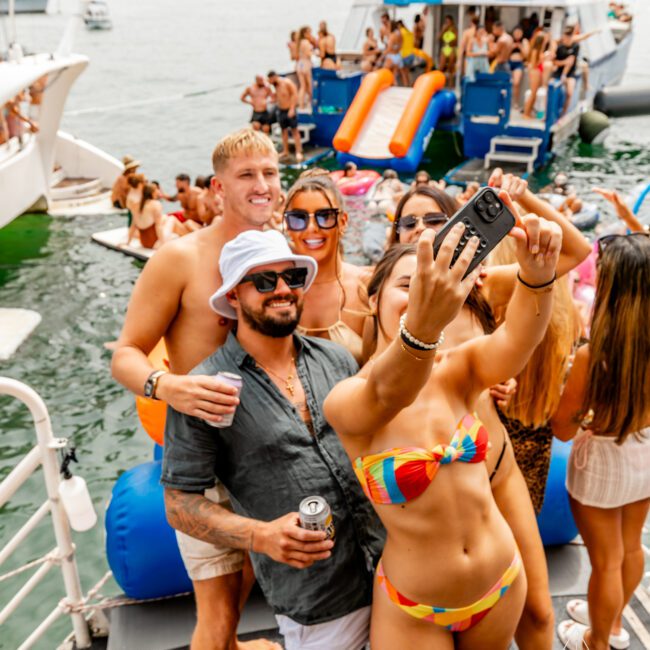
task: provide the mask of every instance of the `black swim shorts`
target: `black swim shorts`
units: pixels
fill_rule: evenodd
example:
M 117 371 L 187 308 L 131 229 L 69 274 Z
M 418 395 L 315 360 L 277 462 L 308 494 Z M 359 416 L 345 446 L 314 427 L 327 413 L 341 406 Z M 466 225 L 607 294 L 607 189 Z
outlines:
M 298 120 L 297 115 L 292 116 L 294 117 L 289 117 L 288 110 L 278 109 L 278 122 L 282 130 L 289 129 L 294 129 L 298 127 Z
M 271 117 L 268 111 L 253 111 L 250 121 L 251 123 L 256 122 L 260 123 L 262 125 L 271 125 L 272 121 Z

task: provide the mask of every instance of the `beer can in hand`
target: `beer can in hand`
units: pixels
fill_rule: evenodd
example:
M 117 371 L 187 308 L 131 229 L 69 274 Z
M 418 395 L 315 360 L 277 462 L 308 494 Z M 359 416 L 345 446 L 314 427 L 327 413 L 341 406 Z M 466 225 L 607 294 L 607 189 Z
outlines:
M 334 539 L 335 535 L 335 530 L 329 505 L 323 497 L 317 496 L 311 496 L 302 500 L 299 507 L 300 526 L 308 530 L 319 531 L 326 532 L 328 539 Z
M 241 376 L 227 372 L 218 372 L 215 377 L 225 383 L 236 388 L 237 390 L 237 395 L 239 397 L 243 383 Z M 213 422 L 205 420 L 206 423 L 217 428 L 223 428 L 231 426 L 234 418 L 235 412 L 224 414 L 223 413 L 221 422 Z

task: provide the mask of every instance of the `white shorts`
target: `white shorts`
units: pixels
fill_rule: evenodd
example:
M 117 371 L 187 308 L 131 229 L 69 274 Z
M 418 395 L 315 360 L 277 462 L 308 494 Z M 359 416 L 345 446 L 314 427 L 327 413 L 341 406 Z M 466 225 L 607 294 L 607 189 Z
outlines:
M 238 572 L 242 569 L 244 561 L 244 554 L 242 550 L 211 544 L 195 538 L 176 530 L 176 535 L 179 548 L 185 567 L 192 581 L 206 580 Z M 210 500 L 232 511 L 230 500 L 226 488 L 218 481 L 214 488 L 205 491 L 204 496 Z
M 614 437 L 596 436 L 587 431 L 580 430 L 574 439 L 567 470 L 566 486 L 569 493 L 574 499 L 583 505 L 603 508 L 614 508 L 645 499 L 650 497 L 650 428 L 646 428 L 639 434 L 629 434 L 623 445 L 616 445 Z
M 280 633 L 284 636 L 284 642 L 285 650 L 360 650 L 366 647 L 369 640 L 369 631 L 371 607 L 369 606 L 357 610 L 342 617 L 326 622 L 313 625 L 303 625 L 284 615 L 276 615 Z

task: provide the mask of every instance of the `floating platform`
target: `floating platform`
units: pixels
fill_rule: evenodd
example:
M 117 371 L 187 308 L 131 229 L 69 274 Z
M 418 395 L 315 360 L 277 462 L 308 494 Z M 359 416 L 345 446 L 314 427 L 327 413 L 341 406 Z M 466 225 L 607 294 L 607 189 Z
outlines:
M 125 226 L 106 231 L 95 233 L 91 236 L 91 240 L 96 243 L 107 248 L 135 258 L 142 261 L 146 261 L 153 256 L 156 250 L 143 247 L 137 239 L 132 241 L 130 245 L 125 245 L 129 228 Z
M 0 308 L 0 361 L 7 360 L 12 357 L 18 348 L 29 336 L 41 321 L 41 315 L 37 312 L 32 310 L 17 308 Z

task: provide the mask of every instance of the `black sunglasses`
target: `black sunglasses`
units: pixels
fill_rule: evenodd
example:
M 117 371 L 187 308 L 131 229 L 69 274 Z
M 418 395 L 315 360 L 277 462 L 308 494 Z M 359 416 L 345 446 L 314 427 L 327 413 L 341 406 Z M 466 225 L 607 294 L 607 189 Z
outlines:
M 598 248 L 598 255 L 600 256 L 613 241 L 619 238 L 626 237 L 650 237 L 650 233 L 646 232 L 636 232 L 625 235 L 617 234 L 607 235 L 602 237 L 597 240 Z
M 247 275 L 240 280 L 239 284 L 246 282 L 252 282 L 259 293 L 268 293 L 273 291 L 277 288 L 278 278 L 281 277 L 290 289 L 295 289 L 304 287 L 307 277 L 308 269 L 304 267 L 297 267 L 287 269 L 281 272 L 271 271 L 264 271 Z
M 419 219 L 421 219 L 426 228 L 431 228 L 445 223 L 450 219 L 444 212 L 432 212 L 419 217 L 411 215 L 400 217 L 397 224 L 397 231 L 410 231 L 415 228 Z
M 331 207 L 319 209 L 310 214 L 307 210 L 298 209 L 288 210 L 284 212 L 284 219 L 288 230 L 295 231 L 304 231 L 308 226 L 310 217 L 314 218 L 319 228 L 324 229 L 331 229 L 337 226 L 340 209 Z

